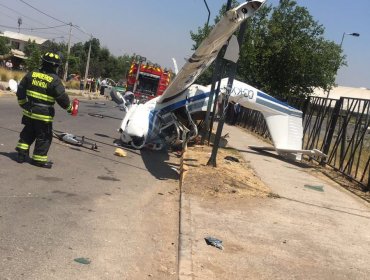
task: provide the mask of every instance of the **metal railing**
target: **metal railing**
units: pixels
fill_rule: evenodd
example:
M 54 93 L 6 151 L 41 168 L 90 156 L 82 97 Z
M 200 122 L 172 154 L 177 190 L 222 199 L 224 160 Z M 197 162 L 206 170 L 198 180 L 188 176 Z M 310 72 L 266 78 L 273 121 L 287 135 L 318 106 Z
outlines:
M 370 100 L 353 98 L 342 97 L 338 100 L 311 96 L 304 99 L 294 99 L 288 100 L 288 104 L 303 111 L 303 149 L 319 149 L 329 156 L 319 162 L 323 165 L 328 165 L 337 171 L 360 184 L 361 188 L 365 191 L 370 191 Z M 265 120 L 260 112 L 245 108 L 241 108 L 240 112 L 236 116 L 233 106 L 228 106 L 227 121 L 230 124 L 234 124 L 248 129 L 262 136 L 271 140 Z

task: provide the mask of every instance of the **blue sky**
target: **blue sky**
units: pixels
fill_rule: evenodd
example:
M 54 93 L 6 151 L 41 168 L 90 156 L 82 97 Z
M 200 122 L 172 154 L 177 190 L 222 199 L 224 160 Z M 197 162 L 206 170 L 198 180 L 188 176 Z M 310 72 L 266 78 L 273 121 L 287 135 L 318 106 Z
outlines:
M 183 64 L 186 58 L 192 54 L 191 48 L 193 43 L 190 38 L 189 30 L 196 31 L 207 19 L 208 13 L 202 0 L 107 0 L 103 1 L 91 0 L 22 0 L 55 18 L 67 23 L 71 22 L 100 40 L 102 46 L 106 47 L 115 55 L 137 53 L 163 66 L 173 68 L 172 57 L 176 59 L 180 68 Z M 340 43 L 344 32 L 351 33 L 355 32 L 360 33 L 360 37 L 345 36 L 343 44 L 344 53 L 347 57 L 348 66 L 340 69 L 338 74 L 337 81 L 338 85 L 370 88 L 370 38 L 368 29 L 370 25 L 370 0 L 358 0 L 353 2 L 342 0 L 297 0 L 298 5 L 307 7 L 314 19 L 325 27 L 325 38 Z M 17 21 L 18 17 L 22 17 L 22 28 L 30 28 L 62 25 L 62 23 L 46 16 L 29 7 L 20 0 L 0 0 L 0 30 L 18 31 L 3 26 L 18 27 Z M 68 41 L 69 26 L 65 26 L 60 28 L 23 32 L 51 39 Z M 220 7 L 228 0 L 207 0 L 211 13 L 211 24 Z M 72 43 L 87 40 L 89 36 L 73 28 L 72 33 Z M 279 0 L 266 0 L 270 4 L 276 6 Z

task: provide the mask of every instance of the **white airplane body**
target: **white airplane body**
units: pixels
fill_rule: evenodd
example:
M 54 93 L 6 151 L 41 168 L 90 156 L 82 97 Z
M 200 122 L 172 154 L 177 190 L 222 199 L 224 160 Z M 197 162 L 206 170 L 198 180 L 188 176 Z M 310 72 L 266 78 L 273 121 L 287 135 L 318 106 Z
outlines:
M 121 139 L 124 143 L 129 144 L 138 149 L 150 145 L 155 149 L 161 149 L 165 144 L 180 141 L 185 132 L 191 132 L 192 138 L 198 134 L 196 121 L 204 120 L 211 86 L 204 86 L 193 84 L 196 79 L 213 61 L 222 47 L 233 33 L 245 19 L 252 15 L 266 0 L 257 0 L 247 2 L 227 12 L 187 62 L 163 94 L 143 104 L 133 104 L 126 107 L 126 113 L 120 126 Z M 241 106 L 261 111 L 265 118 L 274 143 L 274 147 L 260 147 L 260 149 L 276 150 L 278 154 L 285 156 L 294 155 L 296 159 L 300 159 L 301 154 L 322 155 L 321 151 L 313 150 L 302 150 L 302 139 L 303 135 L 302 120 L 302 112 L 281 102 L 257 89 L 244 83 L 235 80 L 230 95 L 230 101 L 241 104 Z M 224 93 L 228 81 L 224 78 L 220 83 Z
M 129 144 L 138 149 L 142 148 L 148 144 L 155 144 L 158 149 L 162 149 L 164 142 L 170 141 L 169 137 L 173 141 L 180 140 L 183 127 L 179 123 L 178 116 L 179 110 L 184 114 L 182 109 L 186 106 L 190 116 L 200 112 L 206 112 L 207 108 L 209 93 L 208 88 L 200 85 L 193 84 L 182 94 L 167 102 L 163 103 L 158 102 L 160 96 L 152 99 L 143 104 L 132 104 L 127 111 L 126 115 L 123 119 L 119 130 L 121 134 L 121 139 L 124 143 Z M 164 134 L 167 128 L 170 134 Z M 159 136 L 162 132 L 163 137 Z

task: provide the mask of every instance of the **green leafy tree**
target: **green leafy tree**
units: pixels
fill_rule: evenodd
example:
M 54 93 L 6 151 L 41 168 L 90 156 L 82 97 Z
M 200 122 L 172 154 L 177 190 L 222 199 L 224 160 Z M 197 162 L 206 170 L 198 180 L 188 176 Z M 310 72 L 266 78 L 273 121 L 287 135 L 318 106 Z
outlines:
M 51 52 L 56 53 L 58 54 L 63 56 L 61 57 L 66 57 L 67 49 L 67 45 L 64 43 L 58 43 L 54 41 L 47 41 L 39 47 L 42 53 Z
M 70 68 L 69 72 L 72 73 L 84 73 L 86 65 L 87 57 L 88 52 L 84 49 L 84 44 L 80 42 L 75 44 L 71 47 L 70 54 Z
M 252 18 L 247 21 L 248 26 L 240 52 L 240 58 L 238 63 L 237 78 L 262 89 L 272 95 L 284 99 L 293 96 L 305 96 L 311 94 L 316 86 L 328 91 L 333 87 L 337 70 L 345 63 L 340 47 L 335 43 L 324 38 L 324 27 L 314 20 L 305 7 L 301 7 L 293 0 L 281 0 L 277 7 L 266 5 L 259 10 Z M 198 30 L 198 34 L 191 34 L 192 39 L 198 44 L 205 33 L 205 28 Z M 211 82 L 208 77 L 207 83 Z
M 194 42 L 193 47 L 192 45 L 192 50 L 196 50 L 204 39 L 207 37 L 213 28 L 215 24 L 217 24 L 220 20 L 222 16 L 226 14 L 227 5 L 225 4 L 224 3 L 220 10 L 218 15 L 215 17 L 214 21 L 214 25 L 209 25 L 208 26 L 206 22 L 202 27 L 198 27 L 197 33 L 190 31 L 190 34 L 191 38 Z M 211 66 L 207 69 L 204 72 L 196 81 L 196 83 L 203 84 L 210 84 L 212 80 L 212 74 L 214 70 L 215 65 L 214 61 Z M 231 8 L 235 7 L 239 4 L 236 0 L 232 0 L 231 4 Z
M 4 37 L 0 37 L 0 55 L 5 55 L 9 53 L 10 52 L 9 41 L 8 39 Z
M 24 50 L 25 54 L 28 58 L 26 60 L 26 67 L 29 71 L 38 69 L 40 67 L 41 63 L 41 51 L 39 45 L 36 44 L 35 41 L 32 41 L 31 43 L 30 39 L 25 45 L 25 49 Z
M 253 48 L 258 48 L 257 55 L 255 63 L 260 63 L 257 75 L 256 84 L 261 86 L 268 92 L 276 96 L 284 99 L 292 96 L 304 96 L 312 93 L 315 87 L 320 87 L 325 89 L 329 89 L 334 85 L 334 81 L 338 65 L 342 65 L 344 61 L 339 46 L 332 42 L 324 39 L 324 27 L 314 20 L 305 7 L 297 6 L 296 1 L 290 0 L 281 0 L 279 5 L 272 9 L 271 17 L 268 21 L 263 18 L 258 22 L 262 26 L 256 39 L 257 45 Z M 256 36 L 252 36 L 245 44 L 250 46 Z M 240 65 L 245 65 L 242 60 Z
M 87 54 L 91 43 L 91 51 L 90 55 L 91 59 L 98 58 L 100 53 L 101 47 L 100 48 L 100 43 L 99 39 L 95 38 L 93 38 L 90 40 L 85 42 L 84 47 Z

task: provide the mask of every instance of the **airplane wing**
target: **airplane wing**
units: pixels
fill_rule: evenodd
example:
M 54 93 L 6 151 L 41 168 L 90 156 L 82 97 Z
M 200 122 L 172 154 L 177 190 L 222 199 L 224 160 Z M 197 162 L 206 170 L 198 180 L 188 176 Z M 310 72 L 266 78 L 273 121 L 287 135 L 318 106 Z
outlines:
M 165 91 L 163 95 L 158 98 L 157 103 L 165 103 L 181 95 L 208 67 L 214 60 L 222 47 L 243 21 L 252 16 L 261 6 L 266 0 L 251 0 L 253 1 L 246 2 L 233 9 L 229 10 L 214 27 L 208 36 L 200 45 L 193 55 L 188 60 L 173 81 Z

